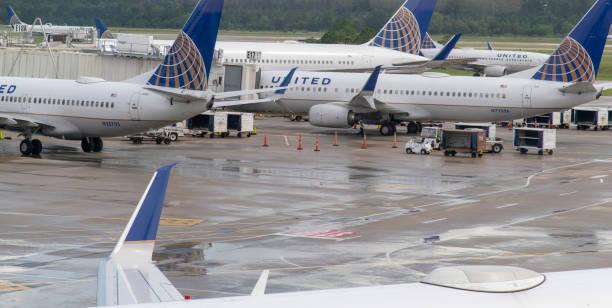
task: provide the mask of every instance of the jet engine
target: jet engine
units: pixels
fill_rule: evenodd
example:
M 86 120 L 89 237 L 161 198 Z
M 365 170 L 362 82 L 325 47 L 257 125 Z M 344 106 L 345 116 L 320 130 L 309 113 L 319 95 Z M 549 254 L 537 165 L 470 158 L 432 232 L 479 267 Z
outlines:
M 309 122 L 315 126 L 331 128 L 347 128 L 353 126 L 356 122 L 355 117 L 355 113 L 347 107 L 333 104 L 319 104 L 321 105 L 316 105 L 310 108 L 309 113 Z
M 488 77 L 502 77 L 506 75 L 507 73 L 507 68 L 502 66 L 487 66 L 484 71 L 484 74 Z

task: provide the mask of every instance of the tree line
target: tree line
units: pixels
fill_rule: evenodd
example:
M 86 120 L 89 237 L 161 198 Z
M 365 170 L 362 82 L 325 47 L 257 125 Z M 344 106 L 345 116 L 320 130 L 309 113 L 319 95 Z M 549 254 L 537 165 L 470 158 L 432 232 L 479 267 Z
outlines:
M 439 0 L 429 31 L 434 34 L 447 34 L 459 32 L 471 35 L 505 35 L 556 36 L 566 34 L 594 2 L 594 0 Z M 226 0 L 221 28 L 225 30 L 282 31 L 329 31 L 342 24 L 350 24 L 359 34 L 364 29 L 369 32 L 380 29 L 403 2 L 402 0 Z M 43 21 L 61 25 L 93 25 L 95 17 L 101 17 L 110 27 L 159 28 L 181 28 L 198 0 L 141 0 L 133 1 L 111 0 L 23 0 L 11 2 L 4 1 L 0 1 L 4 5 L 11 4 L 23 21 L 30 23 L 36 17 L 41 17 Z

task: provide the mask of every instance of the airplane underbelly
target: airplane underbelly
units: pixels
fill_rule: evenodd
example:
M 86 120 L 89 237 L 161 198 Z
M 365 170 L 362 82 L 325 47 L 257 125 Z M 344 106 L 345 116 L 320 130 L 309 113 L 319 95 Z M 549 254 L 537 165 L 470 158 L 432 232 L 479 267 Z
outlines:
M 79 140 L 84 137 L 119 137 L 127 135 L 142 133 L 152 129 L 160 128 L 175 123 L 171 121 L 142 121 L 120 120 L 88 119 L 72 119 L 69 121 L 56 121 L 56 126 L 50 129 L 46 128 L 40 132 L 44 135 L 59 138 L 63 138 L 71 140 Z

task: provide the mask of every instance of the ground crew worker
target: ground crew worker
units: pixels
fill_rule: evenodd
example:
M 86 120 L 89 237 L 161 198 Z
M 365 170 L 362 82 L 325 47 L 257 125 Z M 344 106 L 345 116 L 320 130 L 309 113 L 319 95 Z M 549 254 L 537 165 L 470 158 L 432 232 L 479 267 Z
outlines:
M 359 135 L 363 136 L 364 134 L 364 126 L 363 121 L 360 120 L 359 122 L 359 126 L 360 130 Z

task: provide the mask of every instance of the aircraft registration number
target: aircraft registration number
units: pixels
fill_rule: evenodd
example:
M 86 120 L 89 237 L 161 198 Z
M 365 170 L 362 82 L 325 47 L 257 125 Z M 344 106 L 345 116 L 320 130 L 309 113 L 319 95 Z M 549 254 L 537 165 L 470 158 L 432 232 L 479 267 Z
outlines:
M 102 126 L 107 127 L 119 127 L 121 126 L 120 122 L 112 121 L 103 121 L 102 124 Z

